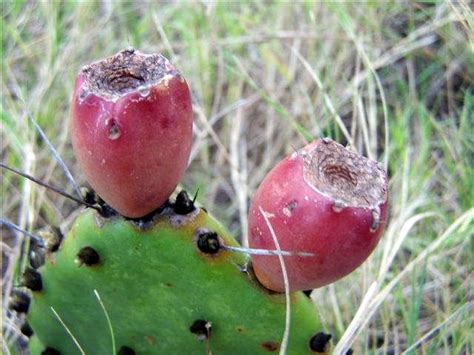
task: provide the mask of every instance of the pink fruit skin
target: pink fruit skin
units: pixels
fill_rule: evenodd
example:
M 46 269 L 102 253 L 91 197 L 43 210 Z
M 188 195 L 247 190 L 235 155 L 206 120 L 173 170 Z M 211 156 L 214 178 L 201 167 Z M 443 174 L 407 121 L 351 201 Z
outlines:
M 82 73 L 77 77 L 72 106 L 72 141 L 76 156 L 90 184 L 100 197 L 123 216 L 134 218 L 141 217 L 161 206 L 168 198 L 176 187 L 186 168 L 192 143 L 192 109 L 190 93 L 185 80 L 179 76 L 166 79 L 151 87 L 147 96 L 135 90 L 118 98 L 115 102 L 90 94 L 81 100 L 80 95 L 86 78 Z
M 268 214 L 271 225 L 279 242 L 281 250 L 314 253 L 312 257 L 284 256 L 289 282 L 290 290 L 306 290 L 320 287 L 333 282 L 353 271 L 369 256 L 377 244 L 384 228 L 387 210 L 387 202 L 380 205 L 380 224 L 374 233 L 370 231 L 373 219 L 371 209 L 367 208 L 347 207 L 338 212 L 333 211 L 333 199 L 316 191 L 306 183 L 303 177 L 303 158 L 298 154 L 283 160 L 268 174 L 254 196 L 249 215 L 249 244 L 251 248 L 276 249 L 269 229 L 258 207 Z M 252 256 L 252 262 L 255 273 L 260 282 L 269 289 L 280 292 L 285 290 L 281 266 L 277 256 Z M 317 141 L 303 149 L 308 152 L 317 144 L 325 144 L 321 141 Z

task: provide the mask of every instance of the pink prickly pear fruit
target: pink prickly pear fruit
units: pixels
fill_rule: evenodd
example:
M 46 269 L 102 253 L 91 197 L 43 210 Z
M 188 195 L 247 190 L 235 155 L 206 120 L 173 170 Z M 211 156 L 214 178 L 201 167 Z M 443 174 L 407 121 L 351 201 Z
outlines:
M 350 273 L 366 260 L 378 243 L 386 221 L 388 183 L 386 173 L 379 163 L 361 156 L 330 139 L 322 139 L 312 143 L 280 162 L 266 177 L 258 189 L 253 199 L 249 216 L 249 244 L 251 248 L 276 250 L 269 223 L 282 250 L 293 252 L 297 255 L 284 256 L 290 290 L 305 290 L 317 288 L 333 282 Z M 251 260 L 257 277 L 262 284 L 269 289 L 280 292 L 285 290 L 282 269 L 278 256 L 254 255 Z M 301 252 L 311 253 L 313 256 L 297 256 Z M 264 217 L 262 211 L 266 214 L 268 224 Z
M 84 67 L 77 77 L 71 112 L 73 149 L 77 158 L 91 186 L 103 200 L 123 216 L 134 218 L 142 217 L 161 206 L 169 197 L 176 187 L 184 172 L 188 162 L 192 140 L 192 106 L 190 93 L 187 83 L 170 62 L 160 54 L 145 54 L 133 49 L 126 49 L 113 56 Z

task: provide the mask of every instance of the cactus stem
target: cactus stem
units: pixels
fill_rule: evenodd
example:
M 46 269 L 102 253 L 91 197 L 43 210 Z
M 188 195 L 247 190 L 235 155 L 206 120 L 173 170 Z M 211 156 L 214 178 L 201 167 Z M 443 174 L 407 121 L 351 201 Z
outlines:
M 86 246 L 81 249 L 77 255 L 76 262 L 79 266 L 84 265 L 88 266 L 92 266 L 96 265 L 100 263 L 100 256 L 96 250 L 89 246 Z
M 43 285 L 42 280 L 40 273 L 32 268 L 28 267 L 24 272 L 22 276 L 22 285 L 26 287 L 32 291 L 40 291 L 43 289 Z
M 319 353 L 323 353 L 327 352 L 329 344 L 330 344 L 330 340 L 332 336 L 333 335 L 320 332 L 311 337 L 309 344 L 311 350 Z

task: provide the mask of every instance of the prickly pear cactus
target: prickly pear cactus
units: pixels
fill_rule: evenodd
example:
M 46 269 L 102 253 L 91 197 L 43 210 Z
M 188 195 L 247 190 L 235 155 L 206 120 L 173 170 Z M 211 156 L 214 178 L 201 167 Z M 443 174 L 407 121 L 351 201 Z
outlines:
M 117 215 L 106 218 L 93 210 L 86 210 L 77 219 L 57 251 L 47 254 L 45 264 L 38 269 L 41 284 L 33 294 L 28 320 L 35 333 L 29 346 L 32 354 L 106 354 L 113 353 L 124 354 L 266 354 L 279 351 L 284 330 L 286 310 L 284 294 L 271 292 L 263 287 L 254 277 L 245 254 L 230 251 L 224 246 L 238 246 L 237 242 L 204 210 L 193 207 L 183 212 L 176 204 L 168 204 L 161 212 L 140 221 L 126 219 Z M 324 353 L 326 340 L 321 344 L 322 327 L 313 304 L 302 292 L 291 293 L 291 326 L 287 354 Z

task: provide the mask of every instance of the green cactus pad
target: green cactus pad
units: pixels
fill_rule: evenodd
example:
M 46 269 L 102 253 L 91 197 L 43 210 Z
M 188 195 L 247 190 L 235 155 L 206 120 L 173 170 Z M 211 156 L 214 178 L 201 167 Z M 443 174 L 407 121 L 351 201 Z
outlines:
M 51 347 L 63 354 L 77 354 L 81 353 L 66 329 L 73 335 L 86 354 L 112 354 L 114 348 L 110 329 L 106 315 L 94 291 L 96 290 L 106 309 L 113 331 L 116 353 L 125 346 L 134 350 L 136 354 L 259 354 L 278 353 L 284 330 L 286 309 L 284 295 L 269 292 L 260 285 L 246 269 L 248 259 L 244 254 L 221 250 L 216 254 L 205 254 L 197 248 L 198 231 L 215 231 L 225 245 L 239 245 L 208 213 L 198 209 L 186 216 L 178 216 L 167 208 L 146 229 L 120 217 L 100 218 L 95 211 L 88 210 L 78 217 L 57 253 L 49 255 L 45 265 L 40 268 L 44 290 L 34 293 L 28 318 L 37 338 L 30 348 L 32 355 L 40 354 L 45 347 Z M 287 354 L 310 354 L 309 342 L 311 337 L 323 329 L 311 300 L 301 293 L 291 293 L 291 328 Z M 83 254 L 85 246 L 98 253 L 89 260 Z M 61 324 L 53 309 L 61 319 L 65 326 Z M 204 325 L 211 326 L 210 332 Z

